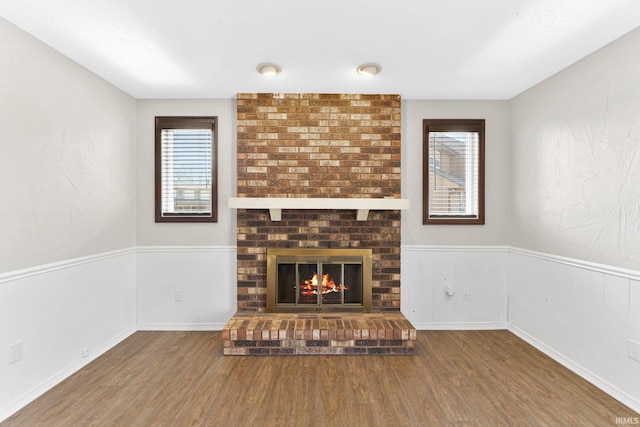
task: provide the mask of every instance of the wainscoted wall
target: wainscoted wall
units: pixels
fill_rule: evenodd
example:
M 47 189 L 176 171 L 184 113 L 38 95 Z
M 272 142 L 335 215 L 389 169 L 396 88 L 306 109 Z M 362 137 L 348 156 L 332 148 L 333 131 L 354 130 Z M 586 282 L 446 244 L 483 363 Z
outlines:
M 511 248 L 508 261 L 509 273 L 509 329 L 516 334 L 548 355 L 635 410 L 640 412 L 640 363 L 627 357 L 627 340 L 632 339 L 640 343 L 640 272 Z
M 401 311 L 417 329 L 507 329 L 508 250 L 504 247 L 485 247 L 402 245 L 402 286 Z M 453 296 L 448 296 L 446 292 L 447 287 L 453 291 Z M 468 289 L 468 295 L 463 291 Z
M 403 291 L 401 303 L 403 313 L 417 329 L 508 329 L 532 345 L 636 411 L 640 411 L 640 363 L 627 357 L 627 340 L 631 339 L 640 342 L 640 272 L 510 247 L 491 246 L 485 247 L 403 245 L 402 250 Z M 445 291 L 449 285 L 455 294 L 448 298 Z M 464 293 L 464 288 L 469 289 L 468 298 Z
M 408 292 L 402 298 L 402 311 L 418 329 L 507 329 L 508 247 L 470 247 L 418 246 L 402 246 L 402 266 L 406 274 L 402 280 Z M 220 330 L 236 311 L 235 247 L 210 246 L 202 247 L 156 246 L 158 247 L 137 247 L 137 322 L 139 330 Z M 448 285 L 453 286 L 455 294 L 452 298 L 446 300 L 444 288 Z M 182 289 L 182 302 L 175 301 L 175 289 Z M 469 297 L 465 300 L 462 291 L 469 288 Z
M 135 279 L 136 259 L 135 250 L 131 248 L 0 274 L 0 355 L 0 421 L 9 416 L 52 387 L 136 331 L 136 286 Z M 7 347 L 22 342 L 22 359 L 12 364 L 7 365 Z M 82 357 L 82 352 L 85 348 L 89 351 L 87 357 Z
M 17 341 L 23 344 L 23 360 L 10 365 L 0 362 L 0 420 L 7 417 L 137 330 L 220 330 L 236 310 L 236 248 L 227 246 L 142 246 L 0 275 L 0 343 L 3 349 Z M 627 339 L 640 340 L 640 272 L 584 262 L 505 246 L 442 246 L 408 245 L 402 247 L 402 313 L 419 329 L 508 329 L 539 349 L 635 410 L 640 411 L 640 364 L 627 357 Z M 175 289 L 182 289 L 182 302 L 175 301 Z M 448 299 L 445 290 L 449 285 L 454 295 Z M 81 351 L 89 348 L 89 357 L 81 358 Z
M 236 311 L 236 248 L 224 246 L 183 247 L 177 246 L 167 246 L 149 247 L 138 247 L 137 256 L 137 322 L 139 330 L 221 330 Z M 182 290 L 182 301 L 176 301 L 176 289 Z

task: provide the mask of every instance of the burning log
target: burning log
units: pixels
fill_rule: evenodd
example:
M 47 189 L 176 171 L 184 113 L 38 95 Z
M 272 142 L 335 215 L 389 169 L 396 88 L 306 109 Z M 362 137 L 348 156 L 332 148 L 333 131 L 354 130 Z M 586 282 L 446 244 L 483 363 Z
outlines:
M 347 290 L 346 286 L 340 284 L 336 285 L 334 279 L 328 274 L 323 274 L 321 282 L 319 283 L 317 273 L 313 273 L 312 278 L 304 280 L 300 287 L 301 296 L 310 297 L 314 295 L 318 295 L 319 291 L 322 295 L 334 292 L 340 292 L 343 290 Z

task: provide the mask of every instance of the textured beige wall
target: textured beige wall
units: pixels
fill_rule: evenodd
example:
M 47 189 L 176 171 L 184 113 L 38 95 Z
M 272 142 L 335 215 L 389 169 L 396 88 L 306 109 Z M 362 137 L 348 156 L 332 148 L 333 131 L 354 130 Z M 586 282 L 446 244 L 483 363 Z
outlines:
M 637 50 L 640 43 L 639 28 L 513 99 L 510 103 L 513 113 L 513 119 L 511 244 L 517 247 L 627 268 L 640 269 L 640 57 Z
M 127 247 L 135 246 L 135 100 L 123 92 L 6 21 L 0 18 L 0 39 L 2 43 L 0 66 L 0 125 L 2 132 L 0 147 L 0 272 L 4 272 Z

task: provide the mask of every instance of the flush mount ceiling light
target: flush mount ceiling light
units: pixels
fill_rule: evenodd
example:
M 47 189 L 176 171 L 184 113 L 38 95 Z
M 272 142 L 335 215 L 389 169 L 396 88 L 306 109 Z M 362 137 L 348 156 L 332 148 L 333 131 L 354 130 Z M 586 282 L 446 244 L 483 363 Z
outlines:
M 362 75 L 369 76 L 373 76 L 377 74 L 381 71 L 381 67 L 379 64 L 373 63 L 367 63 L 361 65 L 357 68 L 357 72 Z
M 258 72 L 264 76 L 272 76 L 280 73 L 281 69 L 276 65 L 271 63 L 260 63 L 256 68 Z

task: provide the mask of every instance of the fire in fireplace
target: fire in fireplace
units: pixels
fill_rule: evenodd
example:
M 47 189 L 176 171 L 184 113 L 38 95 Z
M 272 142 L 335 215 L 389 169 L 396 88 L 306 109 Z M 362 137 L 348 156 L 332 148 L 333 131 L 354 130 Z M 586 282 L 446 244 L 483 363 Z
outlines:
M 372 251 L 365 249 L 267 249 L 267 312 L 303 312 L 307 311 L 320 312 L 371 312 L 371 267 Z

